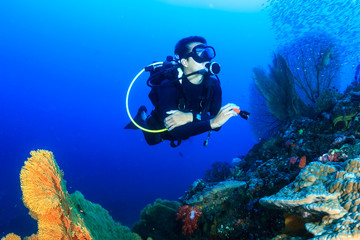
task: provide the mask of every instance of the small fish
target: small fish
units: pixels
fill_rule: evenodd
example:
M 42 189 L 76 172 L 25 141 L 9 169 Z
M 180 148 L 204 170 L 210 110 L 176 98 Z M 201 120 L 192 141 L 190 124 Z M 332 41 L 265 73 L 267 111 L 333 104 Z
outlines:
M 333 55 L 333 47 L 329 47 L 325 52 L 320 59 L 320 60 L 316 67 L 318 71 L 322 70 L 323 68 L 329 64 L 331 59 L 333 58 L 332 53 Z
M 293 165 L 295 164 L 298 158 L 296 155 L 294 158 L 294 156 L 290 158 L 289 161 L 290 164 Z

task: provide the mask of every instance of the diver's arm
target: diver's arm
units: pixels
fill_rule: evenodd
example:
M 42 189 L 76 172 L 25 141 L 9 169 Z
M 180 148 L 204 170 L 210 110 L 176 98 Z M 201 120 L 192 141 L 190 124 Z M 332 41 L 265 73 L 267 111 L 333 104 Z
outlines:
M 188 122 L 182 125 L 179 125 L 170 129 L 169 124 L 167 127 L 172 135 L 178 138 L 185 139 L 189 137 L 193 136 L 212 130 L 218 131 L 221 128 L 211 128 L 210 121 L 217 116 L 221 108 L 222 100 L 222 93 L 221 89 L 218 84 L 214 89 L 214 93 L 212 96 L 212 101 L 210 105 L 209 112 L 208 116 L 203 115 L 201 119 L 194 119 L 192 113 L 187 113 L 181 112 L 177 110 L 173 112 L 178 112 L 188 116 Z M 166 125 L 166 119 L 170 117 L 169 115 L 165 120 Z
M 210 125 L 212 129 L 218 128 L 220 127 L 227 122 L 230 118 L 239 115 L 232 109 L 239 109 L 239 107 L 234 104 L 230 103 L 220 109 L 219 113 L 214 118 L 210 120 Z
M 210 121 L 211 120 L 203 120 L 205 121 L 191 122 L 190 122 L 184 125 L 177 127 L 170 131 L 171 135 L 177 138 L 184 139 L 203 133 L 207 131 L 211 130 Z
M 234 108 L 239 109 L 239 107 L 231 103 L 226 105 L 219 110 L 217 115 L 209 120 L 202 120 L 193 122 L 189 122 L 185 124 L 179 125 L 174 125 L 177 123 L 171 115 L 165 119 L 173 119 L 171 120 L 165 121 L 165 125 L 173 136 L 183 139 L 196 135 L 203 133 L 210 130 L 217 130 L 224 124 L 232 117 L 239 115 L 233 110 Z M 188 119 L 192 118 L 192 113 L 186 113 L 176 110 L 172 111 L 174 116 L 174 114 L 178 113 L 183 115 L 185 120 L 188 114 Z
M 190 112 L 184 112 L 177 110 L 173 110 L 166 112 L 166 113 L 170 115 L 166 117 L 164 121 L 164 124 L 166 128 L 170 131 L 177 127 L 184 125 L 190 122 L 193 122 L 193 114 Z
M 169 128 L 170 133 L 175 137 L 183 139 L 185 139 L 192 136 L 200 134 L 210 130 L 217 130 L 224 124 L 231 118 L 231 117 L 239 115 L 232 109 L 236 108 L 240 108 L 234 104 L 228 104 L 223 107 L 220 110 L 217 115 L 213 118 L 209 120 L 203 120 L 192 122 L 187 123 L 184 125 Z

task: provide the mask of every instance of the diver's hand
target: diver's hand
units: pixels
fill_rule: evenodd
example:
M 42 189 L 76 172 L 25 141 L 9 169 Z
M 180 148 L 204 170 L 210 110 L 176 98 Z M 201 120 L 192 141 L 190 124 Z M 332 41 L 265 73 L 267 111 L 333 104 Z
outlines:
M 174 129 L 176 127 L 181 126 L 193 121 L 193 115 L 192 113 L 188 113 L 182 112 L 178 110 L 172 110 L 165 113 L 169 114 L 170 115 L 166 117 L 164 121 L 165 127 L 170 131 Z
M 210 120 L 210 124 L 212 129 L 218 128 L 220 127 L 227 122 L 230 118 L 239 115 L 232 109 L 240 109 L 237 105 L 230 103 L 221 108 L 218 113 L 214 118 Z

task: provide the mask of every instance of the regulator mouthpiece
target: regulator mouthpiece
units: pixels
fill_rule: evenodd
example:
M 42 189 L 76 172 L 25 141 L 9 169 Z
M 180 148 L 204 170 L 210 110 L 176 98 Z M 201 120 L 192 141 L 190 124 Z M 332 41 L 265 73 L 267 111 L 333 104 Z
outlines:
M 220 71 L 220 64 L 219 64 L 215 62 L 210 62 L 205 65 L 206 67 L 207 72 L 211 74 L 212 75 L 217 75 Z

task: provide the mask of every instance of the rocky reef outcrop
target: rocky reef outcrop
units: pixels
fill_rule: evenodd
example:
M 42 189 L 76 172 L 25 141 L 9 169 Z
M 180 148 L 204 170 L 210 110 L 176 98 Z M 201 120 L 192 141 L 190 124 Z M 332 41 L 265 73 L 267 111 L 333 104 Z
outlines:
M 285 124 L 279 131 L 270 138 L 261 141 L 250 150 L 247 155 L 234 158 L 231 173 L 226 180 L 208 181 L 201 179 L 196 180 L 179 200 L 180 206 L 193 206 L 202 211 L 201 217 L 197 222 L 197 229 L 190 235 L 182 235 L 182 239 L 304 239 L 360 239 L 360 206 L 359 194 L 360 182 L 360 108 L 360 83 L 354 83 L 342 94 L 332 88 L 324 92 L 316 104 L 316 110 L 312 117 L 307 116 L 294 119 Z M 179 229 L 182 225 L 182 221 L 175 221 Z M 218 164 L 223 172 L 225 164 Z M 206 176 L 213 176 L 208 171 Z M 144 232 L 142 236 L 149 236 Z

